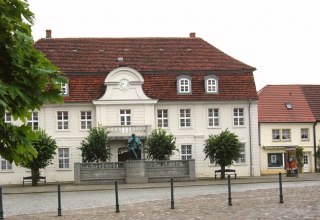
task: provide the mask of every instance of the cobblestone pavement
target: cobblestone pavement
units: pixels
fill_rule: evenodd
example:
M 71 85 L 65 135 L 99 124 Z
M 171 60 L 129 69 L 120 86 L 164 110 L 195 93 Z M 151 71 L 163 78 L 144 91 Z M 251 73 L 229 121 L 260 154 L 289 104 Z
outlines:
M 160 219 L 181 219 L 185 220 L 190 219 L 232 219 L 237 218 L 237 220 L 248 219 L 320 219 L 320 186 L 315 186 L 295 187 L 283 188 L 284 203 L 279 203 L 279 189 L 268 189 L 250 190 L 243 192 L 232 193 L 232 206 L 228 206 L 228 196 L 226 193 L 211 195 L 207 195 L 188 197 L 175 199 L 175 209 L 171 209 L 170 199 L 161 200 L 149 202 L 144 202 L 124 205 L 120 205 L 120 212 L 115 213 L 115 206 L 109 206 L 97 208 L 73 210 L 62 210 L 62 216 L 58 217 L 56 212 L 48 212 L 25 215 L 10 216 L 4 218 L 9 220 L 32 219 L 71 219 L 69 220 L 81 219 L 151 219 L 155 220 Z

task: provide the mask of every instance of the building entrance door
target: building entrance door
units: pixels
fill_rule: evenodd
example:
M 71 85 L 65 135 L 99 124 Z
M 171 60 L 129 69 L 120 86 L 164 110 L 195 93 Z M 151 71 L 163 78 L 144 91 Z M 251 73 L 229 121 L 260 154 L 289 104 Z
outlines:
M 312 171 L 310 169 L 310 154 L 308 153 L 306 154 L 304 154 L 303 159 L 304 166 L 303 169 L 304 172 L 308 172 Z

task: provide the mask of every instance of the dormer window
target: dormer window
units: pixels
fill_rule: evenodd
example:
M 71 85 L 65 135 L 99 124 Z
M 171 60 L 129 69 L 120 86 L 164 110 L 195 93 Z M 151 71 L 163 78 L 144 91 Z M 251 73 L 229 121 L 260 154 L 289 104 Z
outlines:
M 290 110 L 294 109 L 293 108 L 292 104 L 290 102 L 286 102 L 285 104 L 287 109 Z
M 63 96 L 68 96 L 69 94 L 69 84 L 67 83 L 61 83 L 61 92 Z
M 180 94 L 191 94 L 191 77 L 187 76 L 179 76 L 177 79 L 177 93 Z
M 218 78 L 215 76 L 206 76 L 205 79 L 205 87 L 206 93 L 218 93 Z

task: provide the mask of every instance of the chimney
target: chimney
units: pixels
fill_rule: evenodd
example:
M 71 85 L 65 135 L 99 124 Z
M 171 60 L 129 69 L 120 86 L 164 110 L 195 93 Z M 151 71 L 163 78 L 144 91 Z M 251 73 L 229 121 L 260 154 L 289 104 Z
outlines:
M 117 59 L 119 68 L 120 67 L 124 67 L 125 66 L 124 62 L 124 58 L 123 57 L 118 57 Z
M 52 38 L 52 34 L 51 36 L 52 31 L 50 30 L 46 30 L 46 38 Z
M 189 34 L 190 38 L 195 38 L 196 37 L 196 33 L 194 32 L 192 32 Z

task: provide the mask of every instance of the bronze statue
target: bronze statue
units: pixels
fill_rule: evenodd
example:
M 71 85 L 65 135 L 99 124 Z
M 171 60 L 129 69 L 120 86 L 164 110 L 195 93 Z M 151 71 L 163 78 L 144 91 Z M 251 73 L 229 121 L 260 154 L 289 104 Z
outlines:
M 128 143 L 128 149 L 130 157 L 130 159 L 134 159 L 136 160 L 141 159 L 141 149 L 142 144 L 139 138 L 134 134 L 132 134 L 130 138 L 129 136 Z

